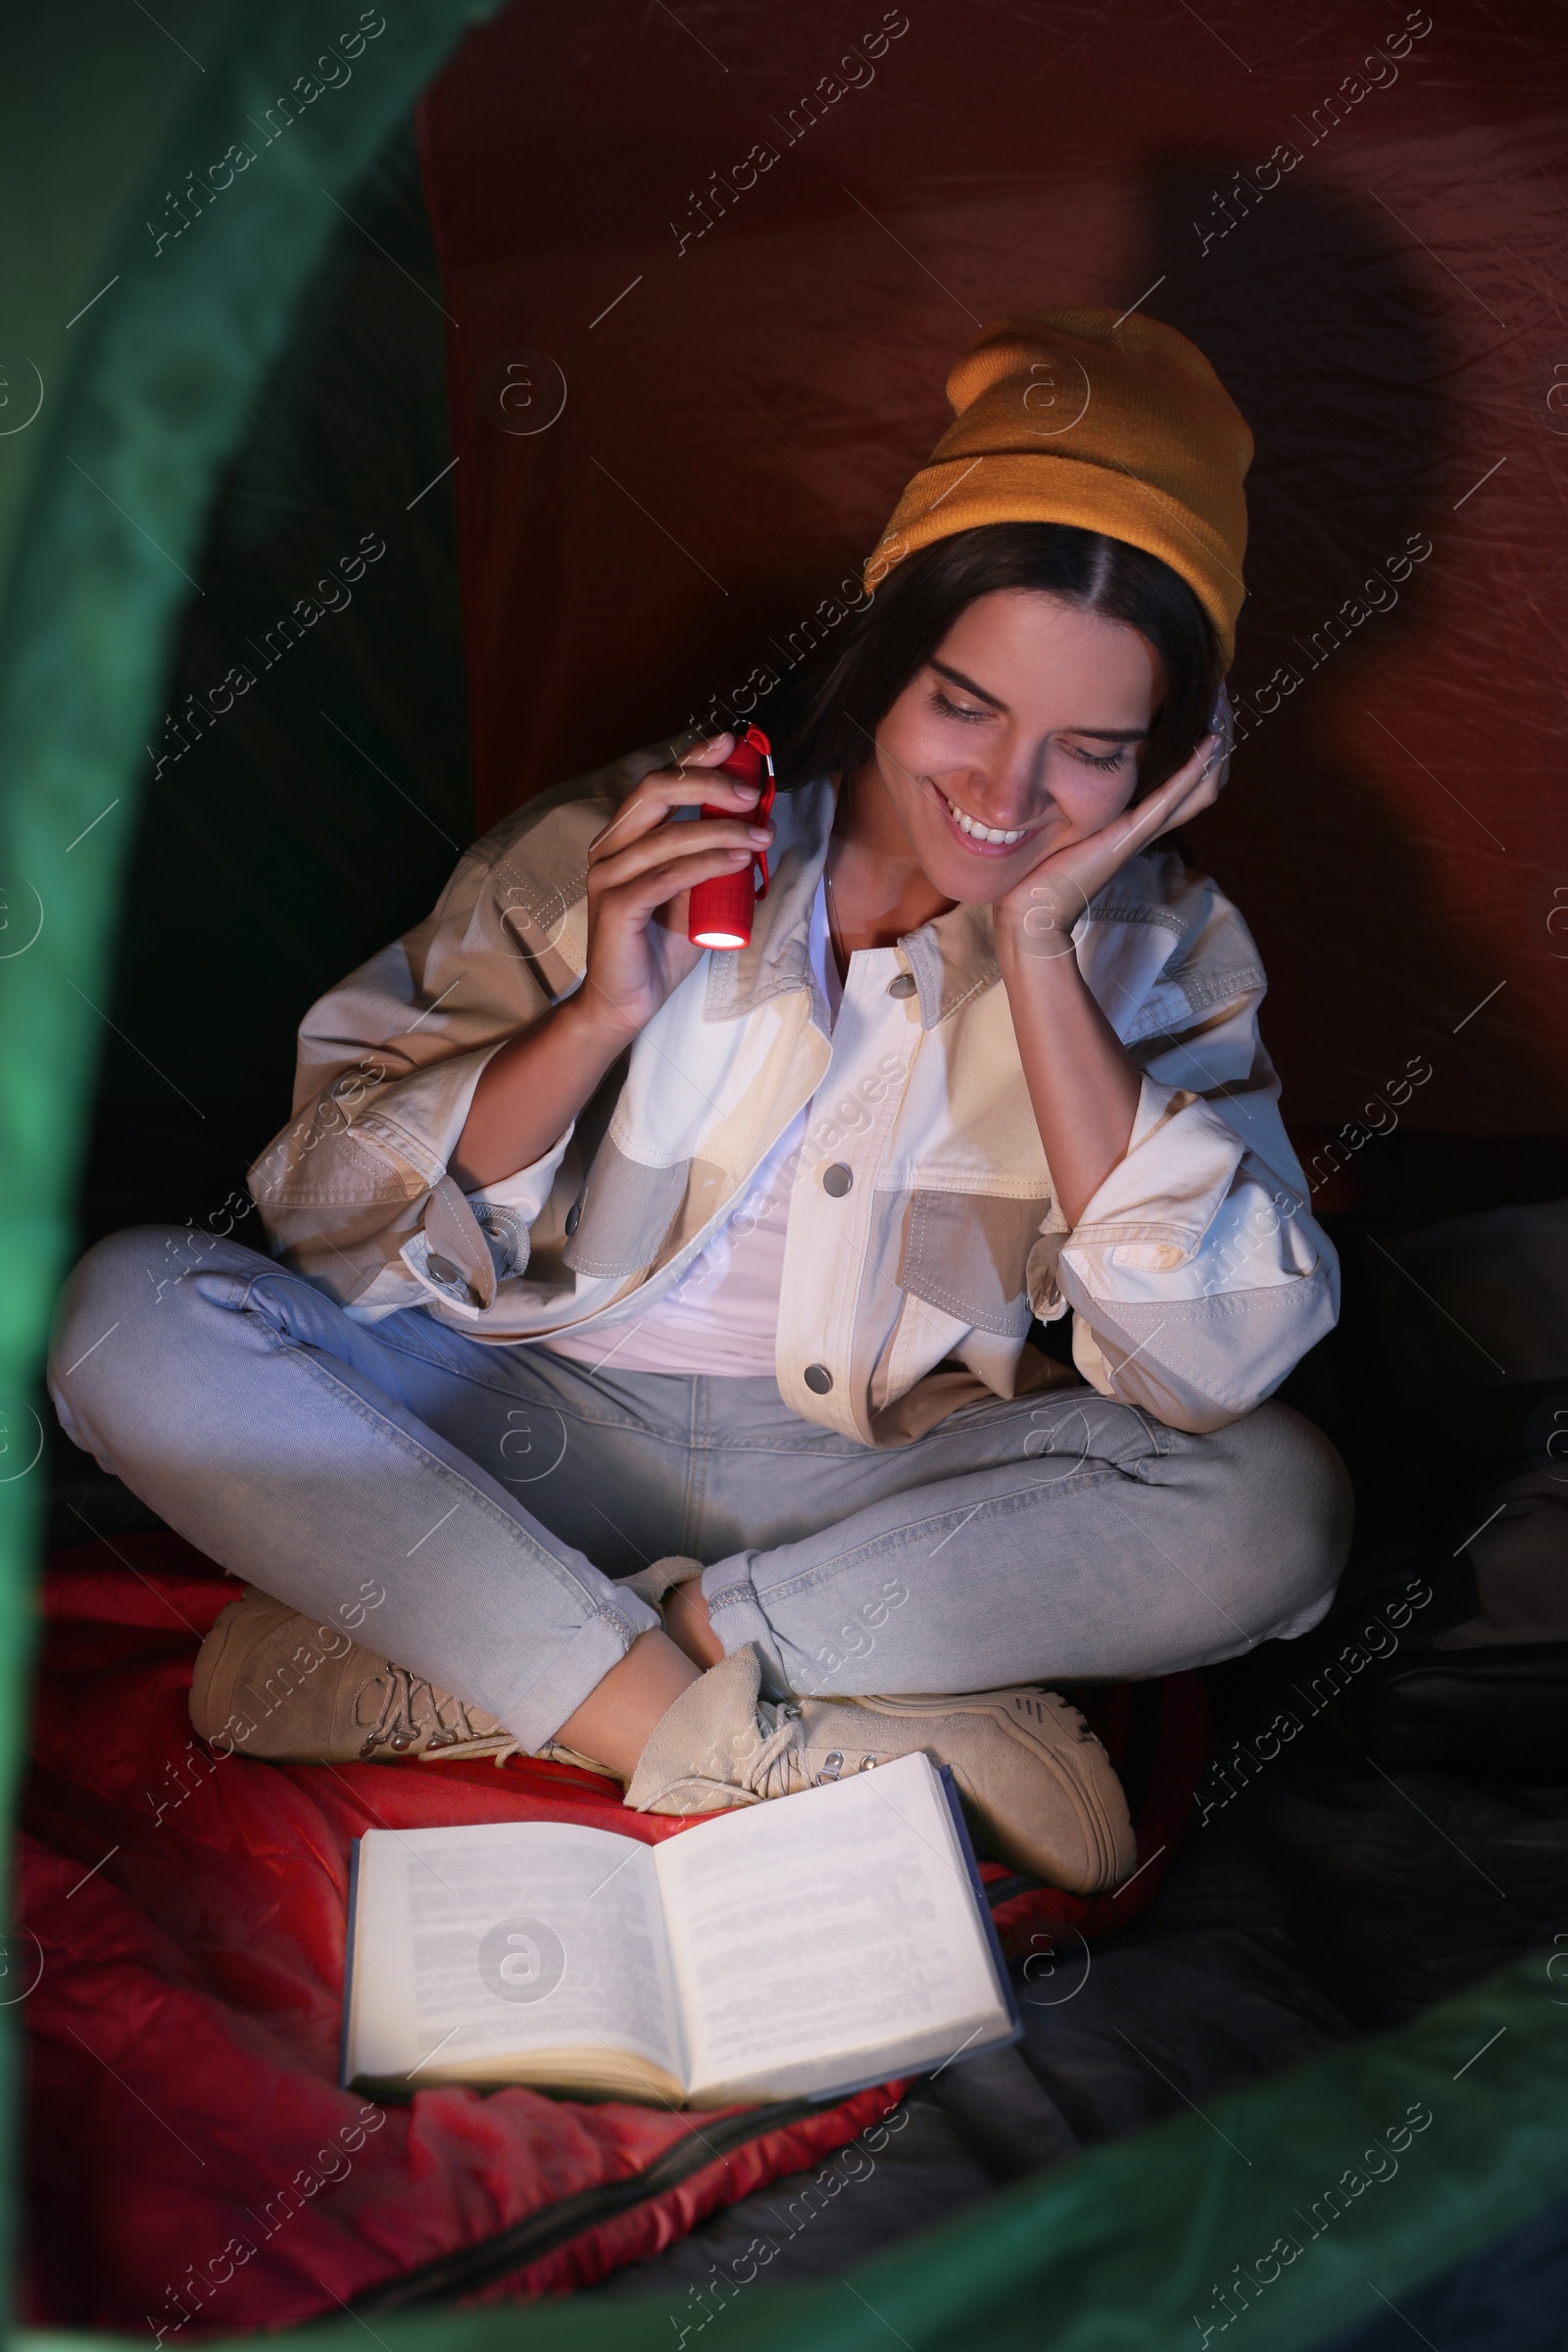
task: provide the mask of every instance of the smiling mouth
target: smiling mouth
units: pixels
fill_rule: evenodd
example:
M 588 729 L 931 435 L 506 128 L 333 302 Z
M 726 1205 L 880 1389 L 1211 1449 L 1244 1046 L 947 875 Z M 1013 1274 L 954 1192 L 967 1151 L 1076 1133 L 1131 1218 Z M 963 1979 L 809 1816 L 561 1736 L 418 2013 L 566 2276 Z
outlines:
M 934 796 L 962 839 L 965 847 L 974 852 L 996 856 L 1015 849 L 1036 828 L 1024 827 L 1007 829 L 987 826 L 963 810 L 932 782 L 931 789 Z

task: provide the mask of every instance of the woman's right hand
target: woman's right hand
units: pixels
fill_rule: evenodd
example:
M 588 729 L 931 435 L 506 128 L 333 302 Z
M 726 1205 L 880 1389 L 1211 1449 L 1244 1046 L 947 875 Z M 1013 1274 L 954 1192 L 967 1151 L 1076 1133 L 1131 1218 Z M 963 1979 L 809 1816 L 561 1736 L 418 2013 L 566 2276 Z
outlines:
M 753 819 L 760 790 L 726 775 L 697 773 L 717 768 L 731 753 L 736 738 L 728 730 L 702 742 L 676 765 L 652 771 L 644 777 L 590 847 L 587 869 L 588 937 L 585 980 L 578 1002 L 584 1018 L 628 1042 L 638 1034 L 707 952 L 687 940 L 689 894 L 694 883 L 741 871 L 772 840 L 773 826 Z M 672 821 L 671 811 L 701 802 L 733 809 L 733 815 Z
M 686 940 L 689 891 L 696 882 L 740 870 L 772 837 L 772 826 L 747 821 L 760 797 L 758 790 L 710 771 L 728 756 L 735 738 L 727 732 L 702 742 L 680 764 L 647 774 L 590 847 L 587 871 L 588 934 L 586 975 L 582 986 L 509 1040 L 484 1065 L 449 1165 L 460 1186 L 469 1193 L 531 1166 L 558 1142 L 615 1060 L 706 953 Z M 735 809 L 732 816 L 671 822 L 671 810 L 703 802 Z

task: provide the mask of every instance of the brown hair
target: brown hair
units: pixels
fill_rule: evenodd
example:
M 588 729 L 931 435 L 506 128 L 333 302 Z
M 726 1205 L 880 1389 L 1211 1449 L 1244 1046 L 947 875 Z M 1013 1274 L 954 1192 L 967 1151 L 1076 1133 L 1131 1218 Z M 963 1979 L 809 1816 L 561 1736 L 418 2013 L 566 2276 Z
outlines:
M 1004 588 L 1043 591 L 1136 629 L 1155 651 L 1165 670 L 1166 691 L 1142 753 L 1137 800 L 1179 769 L 1205 731 L 1223 667 L 1215 630 L 1191 587 L 1165 562 L 1121 540 L 1062 523 L 1009 522 L 978 526 L 933 542 L 900 562 L 850 624 L 850 634 L 829 663 L 820 656 L 780 691 L 777 709 L 757 713 L 772 734 L 780 787 L 786 791 L 824 773 L 853 771 L 869 756 L 878 722 L 937 649 L 965 608 L 979 597 Z

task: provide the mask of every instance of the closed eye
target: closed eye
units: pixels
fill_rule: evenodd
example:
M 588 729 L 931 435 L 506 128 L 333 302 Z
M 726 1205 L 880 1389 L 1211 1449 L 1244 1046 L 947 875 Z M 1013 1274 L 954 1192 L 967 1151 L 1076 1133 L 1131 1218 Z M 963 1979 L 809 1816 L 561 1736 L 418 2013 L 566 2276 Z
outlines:
M 966 721 L 982 721 L 995 715 L 991 710 L 966 708 L 956 703 L 939 686 L 934 688 L 931 697 L 931 707 L 944 715 Z
M 981 723 L 997 715 L 993 710 L 957 705 L 939 683 L 932 688 L 928 706 L 943 716 L 968 723 Z M 1126 763 L 1127 747 L 1123 746 L 1103 755 L 1096 755 L 1078 745 L 1067 745 L 1070 755 L 1084 764 L 1104 773 L 1113 773 Z

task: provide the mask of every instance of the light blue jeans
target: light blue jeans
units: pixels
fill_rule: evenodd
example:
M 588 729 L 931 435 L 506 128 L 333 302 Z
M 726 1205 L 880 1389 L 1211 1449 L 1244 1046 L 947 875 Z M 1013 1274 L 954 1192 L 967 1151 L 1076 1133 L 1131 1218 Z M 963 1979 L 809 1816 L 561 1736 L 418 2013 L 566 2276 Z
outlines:
M 497 1716 L 530 1750 L 541 1747 L 657 1615 L 618 1580 L 666 1552 L 709 1560 L 702 1586 L 725 1651 L 756 1643 L 771 1692 L 939 1693 L 1039 1681 L 1159 1676 L 1306 1631 L 1327 1610 L 1349 1544 L 1349 1482 L 1332 1446 L 1300 1416 L 1273 1402 L 1213 1435 L 1187 1435 L 1083 1387 L 968 1404 L 906 1446 L 873 1450 L 791 1414 L 772 1381 L 597 1371 L 532 1345 L 485 1346 L 412 1310 L 362 1326 L 314 1284 L 233 1242 L 142 1228 L 114 1236 L 88 1252 L 64 1291 L 51 1357 L 50 1388 L 66 1431 L 203 1553 L 304 1613 L 354 1627 L 364 1643 Z

